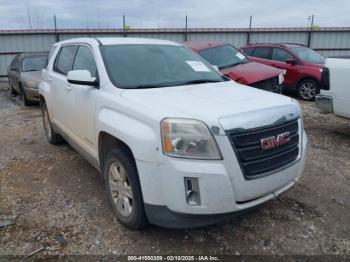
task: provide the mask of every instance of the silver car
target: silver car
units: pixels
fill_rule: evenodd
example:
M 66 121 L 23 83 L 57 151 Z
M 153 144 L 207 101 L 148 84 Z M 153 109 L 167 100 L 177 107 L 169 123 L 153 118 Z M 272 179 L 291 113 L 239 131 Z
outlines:
M 41 70 L 46 67 L 47 63 L 48 53 L 22 53 L 15 56 L 8 68 L 8 73 L 9 87 L 13 95 L 20 94 L 23 100 L 24 105 L 28 106 L 39 101 L 38 87 L 40 82 L 41 74 Z

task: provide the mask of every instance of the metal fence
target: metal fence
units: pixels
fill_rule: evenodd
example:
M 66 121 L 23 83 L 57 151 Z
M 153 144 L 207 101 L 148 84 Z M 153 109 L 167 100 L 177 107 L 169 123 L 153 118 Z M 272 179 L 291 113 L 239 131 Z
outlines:
M 308 28 L 254 28 L 250 29 L 242 28 L 190 28 L 146 29 L 130 29 L 126 30 L 120 29 L 63 29 L 55 30 L 51 29 L 35 30 L 0 30 L 0 76 L 6 76 L 6 71 L 9 64 L 16 54 L 22 52 L 48 51 L 53 43 L 63 40 L 79 37 L 139 37 L 165 39 L 182 42 L 185 41 L 201 41 L 205 40 L 214 41 L 225 41 L 239 47 L 248 43 L 298 43 L 309 46 L 326 56 L 335 56 L 350 55 L 350 27 L 337 27 L 335 28 L 320 28 L 312 30 Z

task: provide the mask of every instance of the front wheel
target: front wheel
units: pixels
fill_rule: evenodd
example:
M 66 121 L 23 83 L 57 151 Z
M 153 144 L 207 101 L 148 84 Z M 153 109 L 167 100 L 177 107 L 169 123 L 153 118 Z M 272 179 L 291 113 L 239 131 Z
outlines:
M 299 97 L 303 100 L 308 101 L 313 101 L 315 98 L 316 94 L 320 93 L 319 92 L 319 85 L 315 80 L 309 79 L 307 79 L 300 82 L 297 88 Z
M 135 162 L 131 154 L 124 148 L 116 148 L 108 152 L 106 158 L 105 156 L 103 175 L 104 175 L 107 193 L 114 212 L 119 221 L 130 229 L 140 229 L 147 225 L 148 223 L 144 209 L 143 199 L 137 170 Z
M 19 89 L 21 90 L 21 96 L 24 106 L 32 106 L 34 103 L 32 101 L 28 100 L 28 99 L 23 88 Z

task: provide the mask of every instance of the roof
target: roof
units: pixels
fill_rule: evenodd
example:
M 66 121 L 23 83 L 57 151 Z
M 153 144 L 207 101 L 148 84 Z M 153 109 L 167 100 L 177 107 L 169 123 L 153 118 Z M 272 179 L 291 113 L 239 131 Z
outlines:
M 229 44 L 225 42 L 211 41 L 190 41 L 182 43 L 193 50 L 193 51 L 198 52 L 202 50 L 206 49 L 223 45 L 227 44 Z
M 249 44 L 242 47 L 245 48 L 250 46 L 254 47 L 255 46 L 270 46 L 277 47 L 275 46 L 286 47 L 290 47 L 288 48 L 297 47 L 303 47 L 306 45 L 299 43 L 251 43 L 253 44 Z
M 63 41 L 59 42 L 59 44 L 81 43 L 91 43 L 89 44 L 95 43 L 98 41 L 103 45 L 112 45 L 133 44 L 145 44 L 166 45 L 179 45 L 181 44 L 172 41 L 166 40 L 152 39 L 148 38 L 120 37 L 101 37 L 96 38 L 76 38 Z

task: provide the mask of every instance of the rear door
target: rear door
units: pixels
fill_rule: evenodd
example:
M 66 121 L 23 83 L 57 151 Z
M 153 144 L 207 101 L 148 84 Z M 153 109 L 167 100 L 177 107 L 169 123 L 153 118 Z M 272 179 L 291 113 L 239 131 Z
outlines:
M 296 79 L 299 79 L 300 71 L 300 66 L 297 59 L 289 52 L 281 48 L 275 47 L 272 50 L 272 55 L 271 57 L 272 61 L 271 65 L 278 68 L 282 69 L 286 71 L 284 85 L 289 86 L 294 86 L 295 84 Z M 295 60 L 296 64 L 295 65 L 287 64 L 286 61 L 288 60 Z
M 271 52 L 272 48 L 268 47 L 256 47 L 251 53 L 249 57 L 252 61 L 268 65 L 271 65 Z
M 67 75 L 70 70 L 72 70 L 73 63 L 77 48 L 77 45 L 63 45 L 60 49 L 56 58 L 53 66 L 53 70 L 49 74 L 49 79 L 51 87 L 50 93 L 51 91 L 52 105 L 51 120 L 62 130 L 68 135 L 72 132 L 72 127 L 69 122 L 70 117 L 69 114 L 71 113 L 68 106 L 71 102 L 72 97 L 70 93 L 70 87 L 67 81 Z

